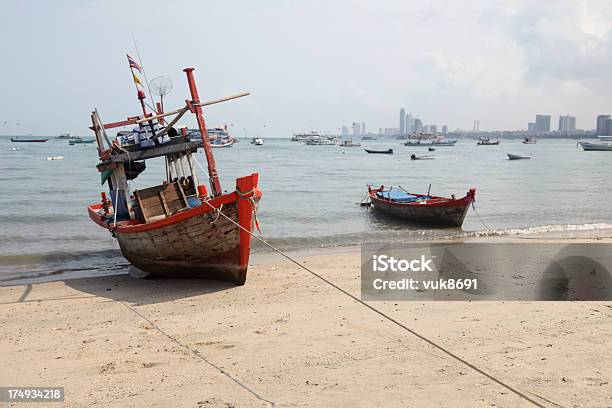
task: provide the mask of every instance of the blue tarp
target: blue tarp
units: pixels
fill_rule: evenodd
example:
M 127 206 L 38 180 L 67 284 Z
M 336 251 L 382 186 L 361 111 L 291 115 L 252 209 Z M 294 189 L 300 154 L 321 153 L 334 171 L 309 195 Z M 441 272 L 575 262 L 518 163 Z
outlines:
M 398 202 L 407 203 L 427 199 L 428 197 L 412 195 L 400 190 L 390 190 L 392 191 L 376 192 L 377 197 L 381 198 L 390 199 L 391 201 Z

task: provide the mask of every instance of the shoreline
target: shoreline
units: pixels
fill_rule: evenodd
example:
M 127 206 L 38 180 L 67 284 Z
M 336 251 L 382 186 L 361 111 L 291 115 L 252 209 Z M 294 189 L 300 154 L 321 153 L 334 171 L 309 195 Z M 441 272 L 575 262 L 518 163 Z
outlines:
M 390 405 L 426 406 L 454 404 L 458 406 L 530 406 L 525 400 L 386 320 L 278 255 L 255 256 L 246 285 L 239 287 L 216 281 L 167 279 L 137 280 L 122 274 L 4 287 L 0 287 L 0 323 L 5 328 L 0 335 L 0 364 L 12 367 L 10 377 L 0 374 L 0 382 L 8 385 L 65 386 L 66 401 L 58 406 L 185 406 L 208 407 L 283 405 L 306 406 L 353 405 L 357 406 Z M 503 302 L 393 301 L 372 302 L 373 306 L 425 337 L 547 406 L 546 399 L 567 406 L 604 406 L 612 403 L 612 357 L 604 340 L 612 335 L 610 302 Z M 291 256 L 355 296 L 360 294 L 360 252 L 357 246 L 291 253 Z

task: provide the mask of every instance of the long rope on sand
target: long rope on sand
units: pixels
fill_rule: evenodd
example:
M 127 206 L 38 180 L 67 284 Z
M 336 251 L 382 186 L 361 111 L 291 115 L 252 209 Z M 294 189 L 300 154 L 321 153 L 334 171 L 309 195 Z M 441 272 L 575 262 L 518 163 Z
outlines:
M 218 211 L 219 214 L 263 244 L 306 271 L 337 290 L 353 300 L 418 338 L 480 374 L 527 401 L 540 408 L 546 408 L 546 406 L 535 400 L 511 385 L 478 367 L 422 334 L 409 327 L 383 312 L 370 305 L 314 271 L 300 263 L 285 253 L 254 234 L 226 215 L 213 206 L 208 200 L 201 201 L 207 205 L 214 211 Z M 558 407 L 562 406 L 545 398 L 538 396 L 540 398 Z M 528 392 L 533 395 L 537 395 L 530 392 Z

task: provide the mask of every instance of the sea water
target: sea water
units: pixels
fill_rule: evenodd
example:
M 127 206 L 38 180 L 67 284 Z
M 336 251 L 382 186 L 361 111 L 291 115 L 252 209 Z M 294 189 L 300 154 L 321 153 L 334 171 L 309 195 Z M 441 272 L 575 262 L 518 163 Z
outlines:
M 363 147 L 310 146 L 285 139 L 266 138 L 264 146 L 254 146 L 244 139 L 232 147 L 214 150 L 223 190 L 233 191 L 236 178 L 258 171 L 263 195 L 257 215 L 265 239 L 282 249 L 298 249 L 369 242 L 406 241 L 475 234 L 488 228 L 497 232 L 586 230 L 609 227 L 612 220 L 612 152 L 583 152 L 573 140 L 538 140 L 537 144 L 524 145 L 518 140 L 503 140 L 499 146 L 477 146 L 475 140 L 461 138 L 455 147 L 437 147 L 434 153 L 423 147 L 405 147 L 400 140 L 388 139 L 362 142 Z M 62 275 L 79 276 L 125 271 L 128 266 L 111 234 L 89 220 L 86 205 L 100 201 L 100 192 L 106 190 L 96 169 L 97 153 L 95 145 L 68 145 L 68 141 L 51 139 L 46 143 L 11 143 L 8 137 L 0 138 L 0 281 L 8 282 L 18 277 Z M 477 188 L 475 210 L 470 208 L 462 228 L 441 228 L 419 227 L 384 216 L 359 205 L 366 193 L 368 184 L 402 187 L 413 193 L 428 193 L 434 195 L 463 197 L 471 186 Z M 164 176 L 164 159 L 147 160 L 147 170 L 130 184 L 133 189 L 160 184 Z M 394 155 L 367 154 L 362 147 L 377 149 L 394 148 Z M 507 161 L 506 152 L 532 156 L 531 160 Z M 410 160 L 410 154 L 432 154 L 436 159 L 419 161 Z M 207 163 L 200 151 L 196 158 L 205 169 Z M 64 156 L 63 160 L 48 161 L 47 156 Z M 264 250 L 261 246 L 255 245 L 254 251 Z M 207 179 L 200 170 L 200 180 Z

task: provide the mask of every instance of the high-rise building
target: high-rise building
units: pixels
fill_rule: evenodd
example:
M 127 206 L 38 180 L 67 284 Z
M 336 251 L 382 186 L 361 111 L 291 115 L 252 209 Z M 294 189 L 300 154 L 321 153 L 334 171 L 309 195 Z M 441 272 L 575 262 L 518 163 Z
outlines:
M 479 120 L 474 120 L 473 125 L 473 131 L 479 131 L 480 129 L 480 125 Z
M 550 131 L 550 127 L 551 117 L 550 115 L 536 115 L 535 127 L 535 131 L 538 132 L 548 132 Z
M 383 135 L 383 128 L 379 128 L 378 134 L 381 135 Z
M 429 133 L 436 134 L 438 130 L 437 125 L 430 125 L 430 128 Z
M 576 130 L 576 117 L 568 115 L 562 116 L 559 117 L 559 125 L 558 130 L 561 132 L 572 132 Z
M 527 132 L 532 134 L 536 132 L 536 126 L 535 122 L 528 122 L 528 128 Z
M 443 135 L 448 135 L 448 127 L 447 125 L 443 125 L 441 129 L 442 136 Z
M 353 122 L 352 125 L 352 129 L 353 137 L 357 137 L 360 136 L 360 124 L 355 122 Z
M 400 118 L 399 122 L 400 134 L 402 135 L 406 134 L 406 117 L 405 110 L 406 109 L 402 108 L 400 110 Z
M 410 111 L 406 116 L 405 125 L 405 129 L 407 134 L 414 132 L 414 117 L 412 113 Z
M 610 135 L 610 128 L 608 125 L 609 120 L 610 122 L 611 116 L 609 115 L 598 115 L 597 117 L 596 130 L 596 135 L 598 136 L 602 136 L 602 135 L 606 136 Z
M 361 124 L 361 135 L 366 135 L 366 124 L 367 123 L 363 122 Z
M 342 126 L 341 135 L 344 137 L 349 135 L 349 130 L 348 126 Z
M 423 126 L 422 122 L 419 118 L 415 118 L 417 119 L 414 119 L 414 132 L 422 132 L 423 130 Z

